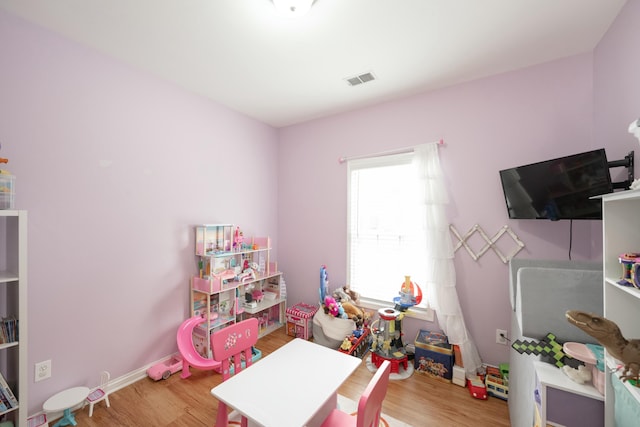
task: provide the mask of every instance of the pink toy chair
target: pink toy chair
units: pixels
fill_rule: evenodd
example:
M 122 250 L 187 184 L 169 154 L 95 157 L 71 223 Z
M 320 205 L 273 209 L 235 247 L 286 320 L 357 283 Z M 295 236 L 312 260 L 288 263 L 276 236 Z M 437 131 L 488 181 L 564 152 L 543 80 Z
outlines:
M 108 395 L 108 384 L 110 380 L 110 373 L 104 370 L 101 374 L 101 379 L 100 386 L 89 393 L 84 404 L 89 403 L 89 417 L 92 417 L 94 406 L 97 403 L 103 400 L 105 400 L 107 407 L 110 407 L 110 403 Z
M 49 425 L 47 421 L 47 419 L 46 414 L 40 414 L 27 419 L 27 427 L 48 427 Z
M 252 365 L 252 347 L 256 344 L 258 337 L 258 321 L 254 318 L 250 318 L 215 332 L 211 335 L 211 346 L 213 354 L 213 359 L 221 363 L 221 368 L 222 380 L 225 381 L 231 377 L 231 366 L 233 366 L 233 373 L 236 374 L 241 371 L 244 365 L 245 369 Z M 227 427 L 228 423 L 227 405 L 219 400 L 217 414 L 216 427 Z M 248 423 L 246 418 L 242 416 L 241 427 L 247 427 Z
M 384 360 L 365 389 L 359 400 L 357 413 L 355 417 L 338 409 L 334 409 L 325 420 L 321 427 L 378 427 L 379 425 L 383 401 L 386 395 L 390 372 L 390 361 Z

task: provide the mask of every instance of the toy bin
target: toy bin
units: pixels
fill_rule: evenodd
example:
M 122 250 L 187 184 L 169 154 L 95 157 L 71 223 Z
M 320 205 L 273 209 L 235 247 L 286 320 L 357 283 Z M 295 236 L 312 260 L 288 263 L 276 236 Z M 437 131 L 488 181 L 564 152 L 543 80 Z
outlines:
M 415 354 L 414 363 L 415 371 L 448 382 L 452 382 L 454 359 L 454 354 L 452 346 L 450 345 L 446 336 L 442 333 L 425 330 L 420 330 L 417 335 L 414 343 L 415 347 Z
M 14 188 L 15 176 L 7 174 L 0 174 L 0 209 L 3 210 L 10 209 L 14 209 L 14 205 L 15 195 Z
M 314 306 L 300 302 L 286 309 L 287 333 L 289 336 L 293 336 L 298 338 L 309 339 L 313 337 L 312 325 L 313 315 L 318 311 L 318 306 Z

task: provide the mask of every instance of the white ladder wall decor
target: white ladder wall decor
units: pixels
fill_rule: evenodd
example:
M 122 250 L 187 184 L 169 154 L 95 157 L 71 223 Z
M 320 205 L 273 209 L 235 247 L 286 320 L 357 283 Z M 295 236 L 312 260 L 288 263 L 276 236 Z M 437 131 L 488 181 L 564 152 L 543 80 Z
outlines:
M 501 260 L 505 264 L 526 246 L 513 231 L 506 225 L 496 232 L 491 239 L 477 223 L 462 237 L 453 224 L 450 224 L 449 228 L 458 240 L 454 248 L 454 253 L 457 252 L 460 248 L 464 247 L 475 262 L 491 248 Z M 509 235 L 516 244 L 516 248 L 509 254 L 505 256 L 496 245 L 498 241 L 505 233 Z M 471 248 L 467 242 L 475 233 L 478 233 L 486 243 L 477 253 Z

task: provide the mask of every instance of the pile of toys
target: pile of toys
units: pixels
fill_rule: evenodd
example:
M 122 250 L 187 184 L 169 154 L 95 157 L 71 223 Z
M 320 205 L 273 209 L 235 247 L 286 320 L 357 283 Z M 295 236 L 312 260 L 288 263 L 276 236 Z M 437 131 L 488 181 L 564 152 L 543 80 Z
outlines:
M 320 290 L 320 302 L 325 313 L 335 317 L 346 319 L 352 319 L 355 323 L 359 330 L 363 326 L 370 316 L 363 309 L 359 307 L 359 294 L 353 290 L 347 285 L 337 289 L 330 295 L 328 287 L 329 284 L 326 266 L 323 265 L 320 270 L 320 279 L 321 283 Z
M 353 320 L 355 326 L 350 335 L 346 335 L 338 350 L 347 354 L 362 358 L 368 352 L 371 341 L 369 322 L 371 314 L 359 306 L 359 294 L 351 289 L 348 285 L 338 288 L 330 294 L 327 268 L 324 264 L 320 270 L 320 304 L 325 314 L 338 318 Z
M 371 338 L 369 326 L 362 326 L 352 332 L 351 336 L 347 336 L 341 345 L 339 351 L 356 357 L 363 358 L 367 353 L 371 344 Z
M 473 378 L 467 378 L 467 383 L 471 396 L 478 399 L 486 400 L 488 395 L 494 397 L 504 400 L 508 400 L 508 387 L 509 365 L 506 363 L 501 363 L 498 368 L 491 366 L 486 366 L 486 372 Z

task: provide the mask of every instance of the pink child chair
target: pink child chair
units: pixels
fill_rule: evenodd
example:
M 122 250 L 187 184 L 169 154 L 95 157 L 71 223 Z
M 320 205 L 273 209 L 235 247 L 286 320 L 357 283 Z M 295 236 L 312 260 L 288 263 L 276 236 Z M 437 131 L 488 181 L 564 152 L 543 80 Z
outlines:
M 27 419 L 27 427 L 48 427 L 49 425 L 47 419 L 46 414 L 40 414 Z
M 378 427 L 379 425 L 383 401 L 386 395 L 389 379 L 391 365 L 389 361 L 384 360 L 365 389 L 359 400 L 357 413 L 355 417 L 338 409 L 334 409 L 324 421 L 321 427 Z
M 231 366 L 235 375 L 244 368 L 248 368 L 252 363 L 252 347 L 256 344 L 258 337 L 258 321 L 254 318 L 250 318 L 215 332 L 211 335 L 211 346 L 214 360 L 221 363 L 221 368 L 222 380 L 225 381 L 231 377 Z M 216 427 L 228 427 L 228 420 L 227 405 L 219 400 L 217 414 Z M 248 423 L 246 418 L 242 416 L 241 427 L 247 427 Z

